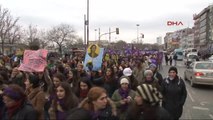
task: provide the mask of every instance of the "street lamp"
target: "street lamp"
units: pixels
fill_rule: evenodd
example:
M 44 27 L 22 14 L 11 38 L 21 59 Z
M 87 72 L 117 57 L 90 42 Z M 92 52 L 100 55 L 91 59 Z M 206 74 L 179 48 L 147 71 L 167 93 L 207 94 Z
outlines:
M 95 33 L 95 42 L 96 40 L 96 33 L 97 29 L 94 29 Z
M 139 43 L 139 32 L 138 27 L 141 25 L 137 24 L 136 23 L 137 29 L 137 43 Z

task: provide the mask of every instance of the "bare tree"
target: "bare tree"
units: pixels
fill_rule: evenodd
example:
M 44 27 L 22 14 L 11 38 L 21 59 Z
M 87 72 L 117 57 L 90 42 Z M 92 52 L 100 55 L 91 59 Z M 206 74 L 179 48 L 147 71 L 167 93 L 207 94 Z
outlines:
M 34 49 L 40 48 L 44 48 L 48 46 L 48 42 L 47 33 L 44 29 L 38 29 L 37 26 L 32 26 L 34 25 L 30 24 L 27 29 L 26 29 L 24 33 L 25 39 L 25 43 L 26 43 Z
M 24 40 L 25 38 L 25 43 L 28 43 L 28 45 L 33 43 L 35 40 L 36 39 L 37 41 L 39 37 L 38 36 L 38 31 L 37 27 L 30 24 L 27 29 L 26 29 L 24 33 L 25 37 Z
M 118 41 L 114 44 L 114 47 L 117 49 L 124 49 L 122 48 L 128 44 L 124 41 L 122 40 L 120 40 Z
M 40 30 L 38 34 L 39 34 L 39 35 L 40 40 L 39 38 L 40 48 L 44 48 L 48 46 L 49 44 L 47 33 L 45 30 Z
M 75 47 L 80 48 L 84 47 L 83 40 L 83 39 L 78 36 L 73 36 L 72 40 L 73 38 L 72 42 L 68 42 L 66 43 L 66 47 L 69 49 L 74 47 L 77 48 Z
M 13 46 L 15 43 L 20 43 L 21 41 L 21 27 L 17 25 L 16 25 L 7 33 L 5 41 L 6 39 L 8 44 L 9 43 L 12 47 Z M 10 49 L 11 54 L 12 52 L 12 48 L 11 46 Z
M 2 44 L 2 53 L 4 53 L 4 48 L 5 40 L 10 37 L 8 37 L 10 31 L 14 28 L 16 24 L 19 19 L 20 18 L 13 19 L 13 18 L 10 14 L 9 10 L 7 9 L 2 8 L 2 6 L 0 6 L 0 37 Z
M 71 26 L 67 24 L 60 24 L 60 25 L 53 27 L 48 33 L 48 39 L 53 42 L 54 42 L 58 45 L 59 49 L 59 52 L 62 53 L 62 47 L 65 46 L 67 45 L 65 45 L 68 41 L 71 45 L 75 39 L 74 40 L 75 36 L 75 31 L 72 26 Z

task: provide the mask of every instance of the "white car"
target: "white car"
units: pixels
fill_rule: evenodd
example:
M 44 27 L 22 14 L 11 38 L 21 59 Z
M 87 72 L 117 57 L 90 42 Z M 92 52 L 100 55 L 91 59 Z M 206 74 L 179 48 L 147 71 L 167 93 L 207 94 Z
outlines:
M 208 60 L 213 62 L 213 55 L 209 57 Z

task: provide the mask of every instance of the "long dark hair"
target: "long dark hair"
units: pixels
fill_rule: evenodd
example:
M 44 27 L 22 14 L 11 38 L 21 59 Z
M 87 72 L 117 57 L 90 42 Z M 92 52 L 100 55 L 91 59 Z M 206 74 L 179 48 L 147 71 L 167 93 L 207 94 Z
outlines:
M 29 74 L 28 77 L 29 82 L 32 84 L 32 88 L 36 88 L 40 86 L 39 81 L 40 81 L 38 75 L 34 74 Z
M 71 86 L 66 82 L 61 82 L 59 86 L 57 87 L 62 87 L 65 91 L 65 96 L 63 100 L 64 100 L 64 105 L 62 105 L 63 110 L 69 110 L 73 108 L 78 106 L 78 99 L 72 91 Z
M 114 83 L 115 81 L 115 76 L 114 69 L 111 67 L 107 67 L 104 75 L 106 78 L 107 75 L 106 74 L 107 70 L 110 70 L 111 71 L 111 75 L 109 77 L 107 81 L 105 78 L 104 82 L 110 83 Z
M 78 85 L 75 91 L 77 97 L 80 97 L 80 83 L 82 82 L 88 85 L 88 89 L 89 91 L 92 86 L 92 84 L 89 79 L 90 78 L 84 77 L 82 77 L 78 83 Z

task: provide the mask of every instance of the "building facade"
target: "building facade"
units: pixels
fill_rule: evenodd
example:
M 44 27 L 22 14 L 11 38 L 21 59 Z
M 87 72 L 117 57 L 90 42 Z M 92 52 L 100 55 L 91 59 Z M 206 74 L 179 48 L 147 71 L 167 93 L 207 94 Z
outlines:
M 193 29 L 191 28 L 183 28 L 185 29 L 181 29 L 173 32 L 166 33 L 166 36 L 164 38 L 164 42 L 166 46 L 166 49 L 169 51 L 173 51 L 175 49 L 180 48 L 184 49 L 187 48 L 188 38 L 189 40 L 188 35 L 193 33 Z
M 157 43 L 158 45 L 162 45 L 162 37 L 160 36 L 155 39 L 157 39 Z
M 202 53 L 213 53 L 213 5 L 210 5 L 202 10 L 199 14 L 195 14 L 193 15 L 194 25 L 195 30 L 194 33 L 194 44 L 195 48 L 199 49 Z

